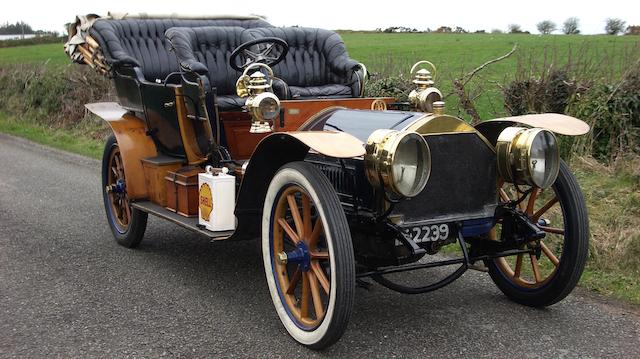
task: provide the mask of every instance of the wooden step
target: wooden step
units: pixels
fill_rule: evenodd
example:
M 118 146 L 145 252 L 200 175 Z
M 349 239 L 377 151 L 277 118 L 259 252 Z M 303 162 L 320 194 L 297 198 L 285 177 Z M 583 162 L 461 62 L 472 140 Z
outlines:
M 130 204 L 132 207 L 172 222 L 192 231 L 210 238 L 217 241 L 229 238 L 235 231 L 224 231 L 214 232 L 198 227 L 198 217 L 186 217 L 173 212 L 150 201 L 137 201 Z

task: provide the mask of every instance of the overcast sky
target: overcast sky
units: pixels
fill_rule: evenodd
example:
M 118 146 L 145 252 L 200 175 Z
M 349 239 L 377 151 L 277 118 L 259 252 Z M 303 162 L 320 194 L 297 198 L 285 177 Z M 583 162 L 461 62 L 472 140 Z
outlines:
M 435 29 L 443 25 L 454 27 L 459 26 L 472 31 L 483 29 L 489 31 L 495 28 L 505 30 L 510 23 L 520 24 L 524 30 L 536 32 L 535 23 L 549 18 L 560 26 L 567 17 L 579 17 L 582 33 L 589 34 L 603 33 L 606 17 L 621 18 L 629 25 L 640 25 L 640 0 L 581 1 L 545 0 L 519 1 L 487 0 L 465 1 L 429 1 L 403 0 L 381 1 L 309 0 L 287 1 L 261 0 L 175 0 L 171 1 L 151 0 L 11 0 L 5 0 L 0 16 L 0 23 L 23 20 L 37 29 L 62 31 L 64 23 L 71 21 L 76 14 L 94 13 L 105 16 L 108 11 L 139 13 L 232 14 L 242 15 L 255 14 L 266 15 L 271 23 L 277 26 L 288 26 L 295 25 L 333 29 L 347 29 L 370 30 L 392 26 L 404 26 L 423 30 L 427 28 Z

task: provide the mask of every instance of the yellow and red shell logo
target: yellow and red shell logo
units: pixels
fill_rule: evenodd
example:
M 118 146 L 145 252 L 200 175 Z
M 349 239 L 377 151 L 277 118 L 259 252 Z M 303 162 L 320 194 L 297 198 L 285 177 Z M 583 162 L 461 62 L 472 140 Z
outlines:
M 212 194 L 210 186 L 206 183 L 203 183 L 199 190 L 199 206 L 201 217 L 204 220 L 208 221 L 211 213 L 213 209 L 213 205 Z

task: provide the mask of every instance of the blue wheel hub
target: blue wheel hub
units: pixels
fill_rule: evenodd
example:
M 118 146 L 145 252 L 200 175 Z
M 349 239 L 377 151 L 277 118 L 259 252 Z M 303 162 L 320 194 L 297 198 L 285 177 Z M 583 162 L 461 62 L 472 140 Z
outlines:
M 293 263 L 298 264 L 300 268 L 303 272 L 308 272 L 311 268 L 311 257 L 308 246 L 303 242 L 305 241 L 300 241 L 294 250 L 286 253 L 287 257 L 287 263 Z
M 124 193 L 125 191 L 125 183 L 122 179 L 118 179 L 113 189 L 114 192 L 117 193 Z

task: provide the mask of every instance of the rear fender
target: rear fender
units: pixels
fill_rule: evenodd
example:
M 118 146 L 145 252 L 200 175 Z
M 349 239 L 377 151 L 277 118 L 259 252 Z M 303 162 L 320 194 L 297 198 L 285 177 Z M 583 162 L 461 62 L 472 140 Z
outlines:
M 152 140 L 147 134 L 147 130 L 145 121 L 133 115 L 116 103 L 112 102 L 96 103 L 84 105 L 88 110 L 107 122 L 111 128 L 116 138 L 120 151 L 125 173 L 127 193 L 130 199 L 140 199 L 148 197 L 143 168 L 141 160 L 144 158 L 156 156 L 157 152 L 156 147 Z
M 364 145 L 360 140 L 348 134 L 340 132 L 316 131 L 304 131 L 299 132 L 275 133 L 266 137 L 259 143 L 251 157 L 243 178 L 237 199 L 235 214 L 238 220 L 237 230 L 233 238 L 254 238 L 260 236 L 262 214 L 266 193 L 271 180 L 279 169 L 288 162 L 303 161 L 310 150 L 333 158 L 351 158 L 365 155 Z

